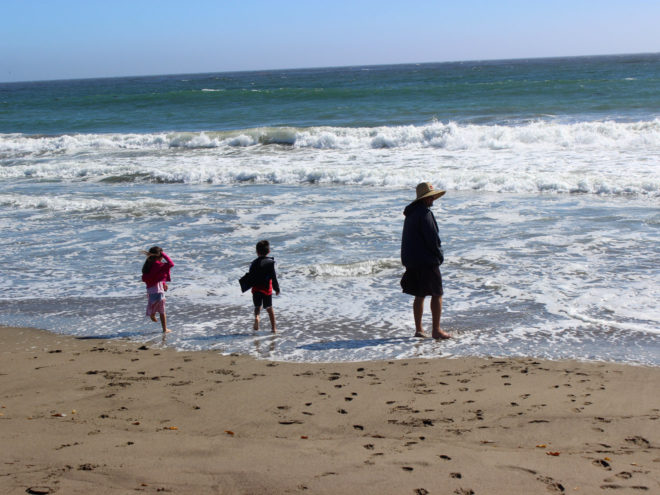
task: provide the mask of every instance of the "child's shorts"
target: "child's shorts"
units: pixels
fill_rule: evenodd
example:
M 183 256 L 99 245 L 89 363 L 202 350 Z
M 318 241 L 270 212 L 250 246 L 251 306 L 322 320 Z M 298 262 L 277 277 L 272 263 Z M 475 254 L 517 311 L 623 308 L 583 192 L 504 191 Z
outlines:
M 152 293 L 148 295 L 148 302 L 146 310 L 146 315 L 151 317 L 157 313 L 165 314 L 165 300 L 164 293 Z
M 259 308 L 263 305 L 264 309 L 272 307 L 272 295 L 266 295 L 260 292 L 256 292 L 252 294 L 255 308 Z

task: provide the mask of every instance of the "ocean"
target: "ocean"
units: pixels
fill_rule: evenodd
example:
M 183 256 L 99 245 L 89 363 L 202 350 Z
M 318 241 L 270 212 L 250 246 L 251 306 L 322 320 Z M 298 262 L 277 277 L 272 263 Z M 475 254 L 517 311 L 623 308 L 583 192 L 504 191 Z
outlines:
M 0 84 L 0 287 L 0 324 L 36 327 L 84 338 L 125 338 L 188 350 L 206 349 L 283 361 L 327 362 L 473 356 L 522 356 L 660 365 L 660 54 L 494 61 L 157 76 Z M 455 337 L 441 342 L 413 339 L 412 298 L 401 292 L 399 251 L 404 209 L 422 180 L 448 191 L 434 206 L 445 253 L 442 326 Z M 283 293 L 273 299 L 280 333 L 271 336 L 265 314 L 261 332 L 252 331 L 252 297 L 241 293 L 238 280 L 248 268 L 258 239 L 269 239 Z M 159 244 L 175 261 L 167 303 L 170 333 L 163 344 L 158 325 L 145 318 L 146 292 L 141 279 L 142 249 Z M 431 326 L 427 301 L 424 325 Z

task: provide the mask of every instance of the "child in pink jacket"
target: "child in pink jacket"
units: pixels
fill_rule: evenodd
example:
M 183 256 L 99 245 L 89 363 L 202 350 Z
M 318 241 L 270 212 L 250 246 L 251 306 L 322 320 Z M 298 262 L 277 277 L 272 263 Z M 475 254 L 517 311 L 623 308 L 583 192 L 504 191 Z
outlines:
M 142 281 L 145 282 L 147 289 L 148 301 L 146 313 L 153 321 L 157 321 L 155 314 L 159 312 L 163 333 L 171 332 L 167 327 L 167 320 L 165 310 L 165 298 L 164 294 L 167 289 L 167 282 L 171 281 L 170 271 L 174 264 L 170 257 L 158 246 L 153 246 L 148 251 L 143 251 L 147 258 L 142 268 Z

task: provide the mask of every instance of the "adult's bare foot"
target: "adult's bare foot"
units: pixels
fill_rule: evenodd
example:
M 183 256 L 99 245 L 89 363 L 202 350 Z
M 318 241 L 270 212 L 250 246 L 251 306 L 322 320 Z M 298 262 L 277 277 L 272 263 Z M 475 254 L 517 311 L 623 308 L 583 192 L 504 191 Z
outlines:
M 442 330 L 437 331 L 439 332 L 433 331 L 432 336 L 434 339 L 438 340 L 442 340 L 452 338 L 451 334 L 447 333 Z
M 428 338 L 428 335 L 421 331 L 417 331 L 414 336 L 414 337 L 421 338 Z

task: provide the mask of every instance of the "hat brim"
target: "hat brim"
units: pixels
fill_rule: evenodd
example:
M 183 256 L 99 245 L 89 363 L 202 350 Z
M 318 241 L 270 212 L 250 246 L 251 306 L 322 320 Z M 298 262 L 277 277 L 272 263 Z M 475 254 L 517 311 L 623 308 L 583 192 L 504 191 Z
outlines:
M 433 190 L 428 192 L 424 195 L 420 197 L 413 201 L 414 202 L 430 197 L 432 197 L 435 199 L 442 197 L 447 192 L 444 190 Z

